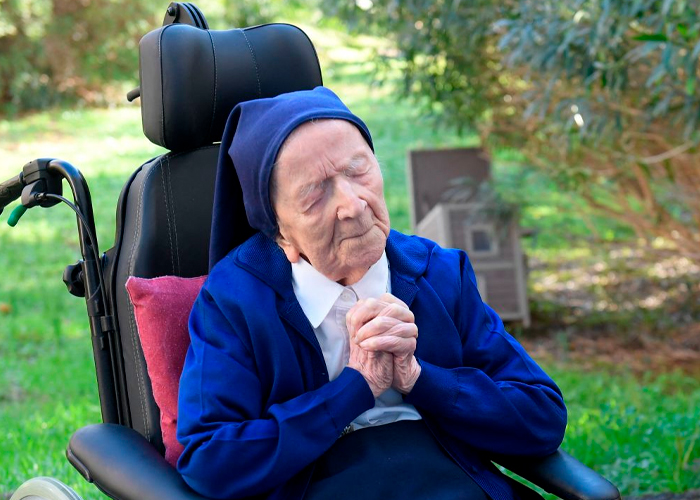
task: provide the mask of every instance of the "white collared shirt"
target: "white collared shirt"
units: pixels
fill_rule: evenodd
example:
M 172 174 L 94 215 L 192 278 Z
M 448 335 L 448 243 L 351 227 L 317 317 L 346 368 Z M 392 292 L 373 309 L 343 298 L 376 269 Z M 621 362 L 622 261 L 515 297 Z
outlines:
M 344 286 L 327 278 L 302 258 L 296 263 L 292 263 L 292 283 L 297 300 L 313 328 L 321 348 L 328 371 L 329 380 L 335 379 L 347 365 L 349 358 L 349 336 L 346 324 L 346 314 L 360 299 L 377 298 L 386 293 L 390 293 L 390 271 L 385 251 L 380 258 L 356 284 Z M 403 402 L 402 395 L 393 389 L 389 389 L 375 399 L 375 407 L 363 413 L 353 421 L 353 428 L 359 428 L 390 423 L 400 420 L 416 420 L 422 418 L 414 406 Z

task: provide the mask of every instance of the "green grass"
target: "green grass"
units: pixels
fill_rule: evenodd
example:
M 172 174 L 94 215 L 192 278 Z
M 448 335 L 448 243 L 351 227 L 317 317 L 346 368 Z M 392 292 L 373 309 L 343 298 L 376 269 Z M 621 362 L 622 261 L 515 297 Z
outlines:
M 75 217 L 66 206 L 29 210 L 15 228 L 9 228 L 5 223 L 13 204 L 0 217 L 0 303 L 3 307 L 0 317 L 0 423 L 2 442 L 0 454 L 0 493 L 11 491 L 28 478 L 38 475 L 54 476 L 71 485 L 86 498 L 104 498 L 85 482 L 65 459 L 65 447 L 72 432 L 81 426 L 100 421 L 100 416 L 85 303 L 67 293 L 61 279 L 63 268 L 80 258 Z M 0 178 L 4 179 L 16 174 L 27 160 L 39 157 L 58 157 L 69 161 L 79 168 L 88 179 L 93 197 L 98 237 L 103 250 L 109 247 L 114 234 L 114 212 L 119 190 L 132 169 L 159 151 L 141 135 L 137 107 L 110 110 L 65 111 L 55 110 L 37 114 L 12 122 L 0 121 Z
M 619 488 L 624 496 L 659 491 L 681 491 L 700 487 L 700 381 L 677 373 L 658 376 L 648 374 L 640 379 L 629 374 L 586 373 L 567 367 L 556 367 L 549 372 L 563 389 L 569 411 L 569 423 L 563 448 L 604 475 Z
M 623 498 L 654 492 L 680 492 L 699 487 L 700 457 L 700 381 L 677 373 L 655 376 L 648 374 L 641 379 L 628 373 L 591 373 L 569 366 L 558 365 L 549 367 L 547 371 L 558 383 L 565 397 L 568 411 L 568 426 L 562 449 L 603 475 L 620 489 Z M 538 489 L 548 499 L 558 498 Z
M 104 498 L 67 463 L 63 454 L 70 435 L 77 427 L 100 421 L 85 302 L 69 295 L 60 280 L 64 267 L 79 258 L 74 215 L 65 206 L 30 210 L 13 230 L 4 224 L 13 204 L 0 217 L 0 498 L 36 474 L 55 476 L 75 488 L 86 499 Z M 669 490 L 677 491 L 700 486 L 697 441 L 700 416 L 700 381 L 675 375 L 637 379 L 628 374 L 586 373 L 573 367 L 551 366 L 550 371 L 563 388 L 570 410 L 570 423 L 564 448 L 615 481 L 625 494 Z M 124 181 L 139 164 L 162 151 L 142 136 L 138 106 L 92 110 L 50 110 L 12 121 L 0 121 L 0 180 L 15 175 L 27 160 L 39 157 L 60 157 L 80 168 L 90 183 L 101 250 L 105 250 L 113 243 L 115 203 Z M 395 101 L 390 87 L 368 87 L 367 44 L 376 43 L 313 27 L 306 27 L 313 41 L 317 43 L 327 86 L 336 90 L 356 113 L 367 120 L 384 172 L 387 201 L 395 228 L 409 232 L 409 209 L 405 175 L 407 150 L 414 148 L 473 146 L 478 141 L 474 135 L 461 136 L 452 131 L 437 130 L 408 103 Z M 504 196 L 524 205 L 524 225 L 541 230 L 534 247 L 543 252 L 557 252 L 589 234 L 590 226 L 581 220 L 579 201 L 556 190 L 537 174 L 519 165 L 517 155 L 505 152 L 496 154 L 495 175 Z M 612 237 L 620 233 L 616 225 L 592 217 L 590 224 Z

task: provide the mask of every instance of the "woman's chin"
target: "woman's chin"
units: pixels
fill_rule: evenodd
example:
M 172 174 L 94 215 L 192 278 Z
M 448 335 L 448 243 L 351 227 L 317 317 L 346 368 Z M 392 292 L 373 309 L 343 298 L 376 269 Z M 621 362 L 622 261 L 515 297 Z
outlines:
M 348 250 L 346 254 L 346 262 L 353 268 L 366 270 L 379 260 L 386 246 L 386 236 L 376 228 L 371 236 L 363 238 L 364 241 L 359 242 Z

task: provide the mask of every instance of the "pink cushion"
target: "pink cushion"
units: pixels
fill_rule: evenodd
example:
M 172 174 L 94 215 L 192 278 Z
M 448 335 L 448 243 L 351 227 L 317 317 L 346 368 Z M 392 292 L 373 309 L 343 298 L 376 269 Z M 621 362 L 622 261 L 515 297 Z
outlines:
M 166 460 L 174 466 L 183 449 L 176 436 L 178 388 L 186 353 L 190 343 L 188 327 L 188 319 L 195 300 L 207 276 L 192 278 L 184 278 L 173 276 L 166 276 L 150 279 L 129 277 L 126 283 L 126 288 L 134 308 L 135 317 L 155 401 L 160 410 L 160 420 Z

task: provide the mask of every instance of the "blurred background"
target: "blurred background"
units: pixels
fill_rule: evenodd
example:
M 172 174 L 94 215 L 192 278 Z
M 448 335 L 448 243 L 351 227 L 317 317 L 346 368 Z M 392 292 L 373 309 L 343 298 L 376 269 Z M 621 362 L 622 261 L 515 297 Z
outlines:
M 527 289 L 531 325 L 514 322 L 508 327 L 561 386 L 571 414 L 563 448 L 616 483 L 624 497 L 673 493 L 680 498 L 700 497 L 700 438 L 700 99 L 698 61 L 700 54 L 700 6 L 683 0 L 474 0 L 466 3 L 458 0 L 250 0 L 243 2 L 198 0 L 212 29 L 229 29 L 274 21 L 291 22 L 305 30 L 318 50 L 325 83 L 368 123 L 382 167 L 393 228 L 412 232 L 406 170 L 409 150 L 481 146 L 490 157 L 495 198 L 516 206 L 520 224 L 530 236 L 521 240 L 528 264 Z M 78 167 L 89 180 L 101 251 L 113 246 L 116 200 L 129 175 L 144 161 L 164 151 L 143 137 L 138 100 L 127 104 L 124 94 L 138 85 L 138 43 L 142 35 L 160 25 L 168 2 L 149 0 L 0 0 L 0 181 L 15 176 L 27 161 L 40 157 L 59 157 Z M 0 219 L 0 498 L 5 498 L 25 480 L 38 475 L 56 476 L 88 499 L 105 498 L 83 480 L 64 458 L 65 447 L 74 429 L 100 420 L 85 304 L 67 293 L 61 279 L 64 267 L 80 258 L 74 215 L 65 207 L 30 210 L 14 229 L 4 224 L 13 204 Z

